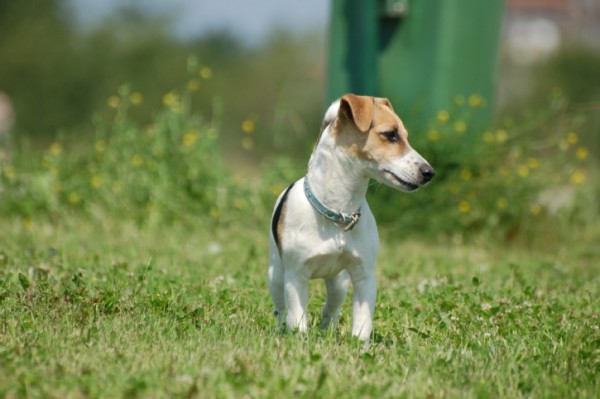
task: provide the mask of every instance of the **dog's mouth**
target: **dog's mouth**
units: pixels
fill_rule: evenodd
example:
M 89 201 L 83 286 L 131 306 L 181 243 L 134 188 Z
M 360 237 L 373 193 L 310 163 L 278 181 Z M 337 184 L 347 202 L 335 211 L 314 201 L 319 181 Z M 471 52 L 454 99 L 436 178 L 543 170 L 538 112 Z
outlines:
M 383 169 L 383 172 L 388 174 L 397 182 L 402 186 L 408 190 L 406 191 L 413 191 L 419 188 L 419 185 L 414 183 L 409 182 L 401 178 L 397 175 L 391 171 L 387 169 Z

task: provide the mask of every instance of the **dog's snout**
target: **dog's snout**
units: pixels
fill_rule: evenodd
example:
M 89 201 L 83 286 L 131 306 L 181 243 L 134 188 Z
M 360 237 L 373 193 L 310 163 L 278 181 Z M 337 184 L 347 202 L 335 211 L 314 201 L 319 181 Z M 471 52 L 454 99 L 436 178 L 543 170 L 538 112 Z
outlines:
M 435 176 L 435 172 L 433 168 L 428 164 L 424 164 L 419 167 L 419 170 L 421 174 L 423 179 L 423 183 L 427 183 L 428 182 Z

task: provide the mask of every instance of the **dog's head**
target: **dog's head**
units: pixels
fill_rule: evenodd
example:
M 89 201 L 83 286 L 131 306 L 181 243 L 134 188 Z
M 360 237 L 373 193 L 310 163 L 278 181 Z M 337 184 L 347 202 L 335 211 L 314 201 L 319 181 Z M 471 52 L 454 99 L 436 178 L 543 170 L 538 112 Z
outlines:
M 333 123 L 332 130 L 337 146 L 362 163 L 368 176 L 382 183 L 402 191 L 413 191 L 429 182 L 435 173 L 433 169 L 425 159 L 411 147 L 408 141 L 408 133 L 401 120 L 395 113 L 388 99 L 350 94 L 346 94 L 330 108 L 325 119 L 326 124 L 330 118 Z

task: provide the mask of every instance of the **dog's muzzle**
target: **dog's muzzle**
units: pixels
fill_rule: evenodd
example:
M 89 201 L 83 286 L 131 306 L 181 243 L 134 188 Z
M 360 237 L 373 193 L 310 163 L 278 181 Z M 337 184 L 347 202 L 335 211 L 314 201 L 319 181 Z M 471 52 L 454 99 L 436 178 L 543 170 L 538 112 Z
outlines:
M 427 183 L 435 176 L 435 172 L 433 168 L 428 164 L 424 164 L 419 167 L 419 171 L 421 175 L 422 179 L 422 184 L 426 184 Z

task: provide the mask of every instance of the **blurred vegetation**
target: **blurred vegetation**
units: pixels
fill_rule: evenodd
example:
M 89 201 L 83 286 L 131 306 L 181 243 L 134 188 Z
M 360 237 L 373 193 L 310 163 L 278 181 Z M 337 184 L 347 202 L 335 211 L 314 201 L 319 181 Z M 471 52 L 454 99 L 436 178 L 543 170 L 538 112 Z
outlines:
M 600 85 L 600 76 L 597 72 L 600 68 L 600 52 L 577 43 L 567 42 L 548 58 L 526 66 L 513 65 L 506 58 L 503 62 L 502 67 L 505 80 L 501 83 L 506 86 L 518 86 L 511 89 L 518 91 L 524 91 L 520 86 L 526 86 L 525 93 L 505 100 L 505 103 L 499 113 L 500 117 L 504 118 L 529 116 L 544 108 L 550 99 L 557 96 L 561 97 L 566 101 L 564 105 L 565 110 L 572 114 L 578 114 L 581 121 L 581 138 L 584 143 L 589 146 L 596 160 L 600 154 Z
M 9 0 L 0 0 L 0 91 L 6 92 L 13 101 L 17 116 L 15 136 L 33 138 L 36 142 L 49 143 L 58 134 L 85 137 L 93 132 L 93 116 L 108 116 L 107 99 L 115 95 L 123 83 L 139 94 L 137 107 L 131 110 L 131 118 L 143 123 L 151 122 L 162 105 L 162 97 L 174 89 L 190 87 L 193 98 L 194 109 L 204 114 L 211 114 L 214 98 L 219 96 L 226 107 L 227 117 L 222 121 L 226 135 L 220 139 L 238 149 L 242 135 L 241 124 L 249 118 L 260 131 L 269 133 L 260 136 L 251 144 L 253 148 L 297 148 L 296 155 L 303 154 L 319 127 L 323 104 L 323 40 L 319 34 L 297 37 L 279 31 L 271 41 L 254 48 L 245 47 L 226 32 L 217 32 L 210 36 L 186 42 L 176 41 L 169 35 L 167 22 L 141 14 L 134 9 L 125 8 L 94 31 L 82 32 L 77 29 L 69 12 L 59 0 L 16 2 Z M 186 72 L 186 63 L 198 73 L 194 77 Z
M 0 188 L 3 193 L 0 214 L 20 217 L 27 228 L 35 228 L 37 220 L 51 220 L 57 223 L 75 213 L 89 218 L 95 223 L 111 225 L 122 220 L 133 220 L 141 226 L 158 228 L 174 225 L 202 226 L 210 230 L 233 224 L 267 226 L 275 198 L 288 183 L 302 176 L 306 165 L 285 156 L 275 157 L 265 163 L 259 178 L 245 179 L 231 172 L 218 140 L 223 131 L 223 103 L 216 99 L 210 116 L 192 112 L 192 90 L 172 91 L 164 96 L 162 108 L 151 123 L 141 124 L 129 116 L 136 108 L 136 93 L 123 85 L 109 101 L 113 109 L 111 119 L 96 124 L 94 140 L 87 145 L 66 140 L 54 141 L 40 157 L 33 157 L 29 149 L 15 151 L 11 160 L 0 163 Z M 412 142 L 440 171 L 433 183 L 416 193 L 406 196 L 379 184 L 370 191 L 370 204 L 381 226 L 394 234 L 428 237 L 447 242 L 482 237 L 500 242 L 513 242 L 551 248 L 557 243 L 575 238 L 582 244 L 595 242 L 600 236 L 597 222 L 600 210 L 597 198 L 599 187 L 592 174 L 589 149 L 580 142 L 581 115 L 572 115 L 565 110 L 566 101 L 561 97 L 554 98 L 545 112 L 525 120 L 512 122 L 501 128 L 480 131 L 470 125 L 470 118 L 484 105 L 480 97 L 473 95 L 467 98 L 456 97 L 454 109 L 441 110 L 431 123 L 429 131 L 412 137 Z M 256 134 L 253 123 L 246 121 L 244 128 L 249 139 Z
M 577 104 L 595 103 L 597 107 L 600 100 L 600 74 L 597 73 L 600 69 L 600 53 L 592 51 L 591 49 L 576 44 L 572 44 L 562 48 L 549 60 L 536 68 L 536 72 L 540 75 L 536 82 L 536 94 L 537 98 L 530 99 L 530 101 L 539 102 L 541 96 L 545 96 L 554 89 L 560 89 L 566 97 L 572 100 Z
M 15 2 L 0 0 L 0 89 L 12 98 L 18 115 L 9 156 L 0 161 L 0 215 L 21 218 L 26 227 L 35 228 L 37 219 L 46 218 L 56 222 L 77 212 L 98 223 L 114 223 L 127 217 L 144 226 L 198 223 L 209 229 L 236 222 L 267 225 L 275 198 L 284 187 L 304 174 L 307 158 L 318 133 L 323 111 L 323 43 L 318 36 L 294 37 L 279 31 L 271 41 L 254 48 L 245 47 L 224 33 L 185 43 L 171 40 L 164 24 L 129 10 L 112 19 L 99 30 L 82 34 L 69 24 L 70 17 L 57 0 L 38 2 Z M 600 237 L 597 220 L 600 213 L 598 175 L 593 172 L 598 151 L 598 86 L 584 84 L 595 80 L 598 56 L 577 52 L 561 52 L 554 61 L 538 68 L 539 85 L 527 108 L 507 110 L 490 126 L 475 125 L 476 115 L 491 102 L 475 94 L 456 97 L 452 107 L 438 112 L 424 131 L 411 131 L 411 144 L 430 160 L 438 173 L 431 185 L 409 196 L 378 185 L 370 191 L 370 202 L 380 225 L 390 233 L 421 235 L 448 242 L 476 237 L 548 247 L 574 237 L 591 246 Z M 398 111 L 410 130 L 411 116 Z

